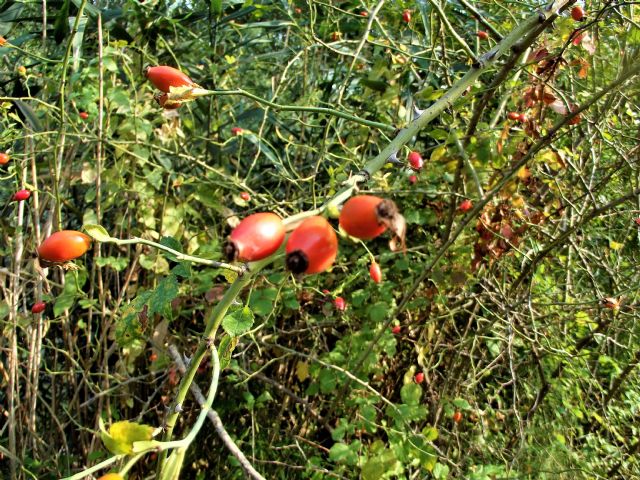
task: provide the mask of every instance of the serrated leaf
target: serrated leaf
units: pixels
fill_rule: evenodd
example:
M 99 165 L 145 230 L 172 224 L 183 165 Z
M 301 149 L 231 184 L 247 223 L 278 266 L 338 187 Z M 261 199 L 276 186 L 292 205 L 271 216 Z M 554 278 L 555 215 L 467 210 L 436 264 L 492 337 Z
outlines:
M 153 296 L 149 300 L 148 305 L 149 309 L 147 314 L 150 316 L 156 313 L 162 314 L 166 311 L 170 303 L 178 296 L 178 285 L 177 278 L 173 275 L 169 275 L 162 280 L 153 292 Z
M 401 389 L 401 398 L 403 402 L 408 405 L 419 405 L 423 392 L 421 387 L 415 383 L 406 383 Z
M 83 226 L 83 230 L 90 236 L 94 239 L 98 241 L 105 242 L 110 240 L 111 238 L 106 229 L 100 225 L 94 224 L 87 224 Z
M 230 335 L 236 337 L 241 335 L 246 332 L 252 327 L 254 320 L 253 312 L 246 306 L 225 316 L 222 322 L 223 329 Z

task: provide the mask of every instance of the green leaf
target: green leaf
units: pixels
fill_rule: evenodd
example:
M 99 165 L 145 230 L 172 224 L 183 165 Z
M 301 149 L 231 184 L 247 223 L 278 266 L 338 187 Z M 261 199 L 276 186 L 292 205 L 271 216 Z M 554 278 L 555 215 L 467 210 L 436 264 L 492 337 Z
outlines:
M 240 336 L 249 330 L 252 326 L 254 322 L 254 317 L 253 313 L 249 307 L 246 306 L 225 316 L 222 322 L 223 329 L 230 335 L 234 337 Z
M 100 267 L 104 267 L 108 266 L 112 268 L 117 271 L 121 271 L 125 269 L 128 264 L 128 258 L 118 258 L 109 256 L 107 257 L 100 257 L 96 258 L 96 264 Z
M 377 323 L 381 323 L 387 318 L 389 307 L 385 302 L 378 302 L 370 307 L 368 311 L 368 315 L 372 322 Z
M 436 463 L 433 469 L 432 474 L 436 480 L 443 480 L 447 478 L 449 474 L 449 467 L 446 465 L 438 463 Z
M 111 238 L 109 234 L 105 228 L 100 225 L 94 224 L 87 224 L 83 225 L 83 229 L 89 236 L 98 241 L 103 242 L 109 241 Z
M 358 461 L 358 450 L 361 444 L 359 441 L 354 441 L 351 445 L 347 445 L 343 443 L 337 443 L 332 446 L 329 452 L 329 458 L 333 461 L 337 463 L 343 463 L 349 465 L 356 465 Z
M 388 449 L 384 449 L 381 451 L 375 452 L 363 466 L 361 472 L 361 476 L 362 480 L 377 480 L 383 478 L 388 478 L 393 475 L 402 475 L 402 464 L 397 459 L 393 451 Z
M 421 431 L 424 436 L 426 441 L 433 441 L 437 439 L 439 435 L 437 429 L 429 426 L 430 427 L 426 427 Z
M 125 454 L 129 454 L 133 452 L 133 443 L 139 441 L 148 441 L 152 439 L 154 428 L 150 426 L 127 421 L 120 421 L 111 425 L 108 432 L 105 431 L 102 424 L 100 435 L 105 447 L 112 453 L 118 455 Z
M 165 313 L 169 307 L 171 302 L 178 296 L 178 287 L 177 278 L 173 275 L 169 275 L 162 280 L 154 291 L 153 294 L 148 303 L 149 310 L 148 311 L 148 315 L 150 316 L 156 313 Z
M 265 289 L 259 289 L 254 291 L 249 302 L 249 306 L 256 315 L 266 316 L 273 312 L 274 303 L 277 297 L 277 290 L 274 288 L 267 288 Z
M 470 404 L 465 399 L 457 398 L 452 401 L 453 405 L 460 409 L 466 410 L 470 410 L 472 408 Z
M 76 300 L 76 299 L 80 297 L 80 292 L 82 287 L 86 281 L 87 277 L 86 271 L 82 270 L 73 270 L 65 273 L 65 285 L 63 291 L 56 299 L 54 306 L 54 316 L 58 316 L 68 309 L 72 307 Z
M 230 364 L 233 351 L 238 342 L 238 338 L 231 336 L 224 336 L 221 340 L 218 349 L 219 358 L 220 362 L 220 370 L 224 370 Z
M 401 398 L 403 402 L 407 405 L 419 405 L 422 395 L 422 388 L 418 384 L 414 383 L 406 383 L 401 389 Z
M 222 0 L 211 0 L 210 4 L 212 13 L 217 16 L 221 14 L 222 12 Z

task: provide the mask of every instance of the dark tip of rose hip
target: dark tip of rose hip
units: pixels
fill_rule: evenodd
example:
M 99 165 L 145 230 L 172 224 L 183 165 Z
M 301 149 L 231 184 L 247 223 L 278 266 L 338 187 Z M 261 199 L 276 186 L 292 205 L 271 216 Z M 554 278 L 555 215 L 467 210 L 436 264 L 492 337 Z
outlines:
M 231 241 L 227 241 L 224 246 L 223 249 L 227 261 L 231 262 L 236 260 L 238 255 L 238 250 L 234 243 Z
M 288 254 L 286 258 L 286 265 L 288 270 L 295 274 L 303 273 L 308 269 L 309 263 L 307 256 L 300 250 L 296 250 Z
M 396 205 L 393 201 L 388 199 L 384 199 L 376 208 L 377 215 L 380 220 L 391 220 L 395 218 L 398 214 L 398 210 Z

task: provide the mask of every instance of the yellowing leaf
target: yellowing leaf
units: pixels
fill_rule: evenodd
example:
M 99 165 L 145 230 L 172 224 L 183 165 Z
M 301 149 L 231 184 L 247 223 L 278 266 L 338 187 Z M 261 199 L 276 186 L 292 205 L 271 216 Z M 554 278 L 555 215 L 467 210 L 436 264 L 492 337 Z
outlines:
M 609 247 L 613 250 L 620 250 L 624 245 L 624 244 L 610 240 L 609 243 Z
M 309 366 L 307 362 L 299 361 L 296 365 L 296 374 L 298 378 L 298 379 L 301 383 L 309 377 Z
M 122 421 L 112 424 L 108 432 L 104 431 L 104 426 L 100 425 L 101 429 L 100 436 L 106 448 L 112 453 L 118 455 L 125 454 L 129 454 L 133 452 L 133 443 L 139 441 L 147 441 L 151 440 L 154 432 L 154 428 L 150 426 L 135 423 L 127 421 Z
M 446 147 L 442 146 L 435 148 L 430 157 L 431 162 L 435 162 L 439 161 L 446 155 L 447 151 Z

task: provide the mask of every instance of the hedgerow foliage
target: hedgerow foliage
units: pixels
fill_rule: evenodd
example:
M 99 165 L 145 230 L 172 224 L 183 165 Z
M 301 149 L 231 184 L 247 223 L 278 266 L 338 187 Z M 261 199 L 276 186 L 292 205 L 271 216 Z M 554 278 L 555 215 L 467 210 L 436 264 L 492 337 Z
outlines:
M 640 337 L 638 319 L 640 182 L 639 7 L 632 2 L 587 1 L 585 20 L 574 22 L 567 7 L 553 23 L 522 39 L 396 154 L 402 165 L 387 164 L 360 191 L 394 199 L 407 219 L 407 251 L 390 251 L 387 236 L 363 244 L 342 236 L 337 262 L 328 273 L 294 278 L 279 259 L 256 276 L 238 297 L 245 327 L 219 334 L 225 356 L 214 407 L 237 446 L 266 478 L 571 478 L 633 478 L 637 475 Z M 189 264 L 148 245 L 103 243 L 77 262 L 80 270 L 42 269 L 33 258 L 37 245 L 52 231 L 100 223 L 112 237 L 149 239 L 193 256 L 223 261 L 223 242 L 237 220 L 257 211 L 275 211 L 283 218 L 320 207 L 413 120 L 416 111 L 436 103 L 467 71 L 483 66 L 476 59 L 543 6 L 540 2 L 439 1 L 395 2 L 115 1 L 50 0 L 45 4 L 7 0 L 0 8 L 0 34 L 10 43 L 0 48 L 0 151 L 10 152 L 11 162 L 0 167 L 1 229 L 0 307 L 2 362 L 2 472 L 20 478 L 62 478 L 111 457 L 97 433 L 100 425 L 125 420 L 161 427 L 181 379 L 169 346 L 189 357 L 200 341 L 205 317 L 236 276 L 229 270 Z M 243 470 L 212 428 L 204 428 L 187 453 L 181 478 L 243 478 Z M 170 111 L 159 108 L 143 72 L 146 64 L 177 66 L 204 88 L 219 92 Z M 201 408 L 188 396 L 175 431 L 178 437 L 189 430 Z M 128 478 L 152 478 L 157 455 L 147 453 L 128 471 Z M 420 151 L 426 166 L 415 172 L 404 161 L 410 150 Z M 374 284 L 367 273 L 373 257 L 383 269 L 383 283 Z M 208 389 L 210 364 L 202 363 L 195 382 Z M 29 202 L 10 202 L 14 192 L 25 187 L 34 192 Z M 31 315 L 30 306 L 41 298 L 49 304 L 44 315 Z M 458 208 L 465 198 L 474 205 L 468 215 Z M 346 310 L 336 309 L 335 297 L 345 299 Z M 509 111 L 527 117 L 510 120 Z

